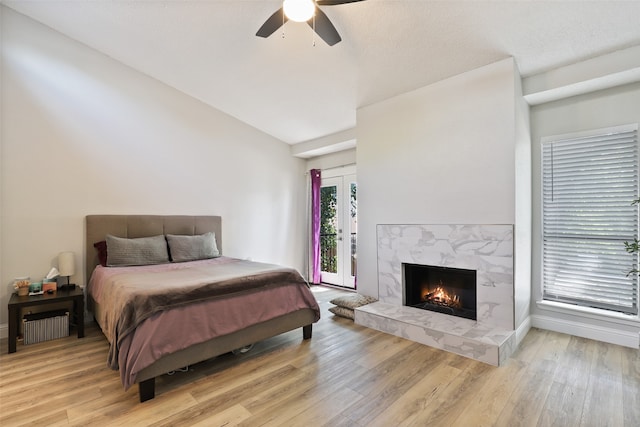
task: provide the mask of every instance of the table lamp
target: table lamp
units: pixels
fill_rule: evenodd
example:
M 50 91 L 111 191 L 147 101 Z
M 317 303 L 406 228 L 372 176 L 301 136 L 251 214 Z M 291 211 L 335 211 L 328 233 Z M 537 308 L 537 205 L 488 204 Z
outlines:
M 75 274 L 75 256 L 73 252 L 63 252 L 58 255 L 58 268 L 60 276 L 67 276 L 67 283 L 62 285 L 61 288 L 71 289 L 75 288 L 75 284 L 70 284 L 69 282 L 70 276 Z

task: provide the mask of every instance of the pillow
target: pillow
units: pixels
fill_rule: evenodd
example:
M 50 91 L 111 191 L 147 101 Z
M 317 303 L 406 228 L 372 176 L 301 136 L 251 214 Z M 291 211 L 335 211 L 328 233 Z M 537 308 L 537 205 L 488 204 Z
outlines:
M 329 303 L 345 308 L 353 309 L 377 301 L 375 298 L 368 296 L 357 294 L 353 294 L 332 299 Z
M 169 262 L 169 257 L 165 237 L 161 235 L 150 237 L 129 239 L 108 235 L 106 237 L 106 244 L 108 253 L 107 266 L 134 266 L 160 264 Z
M 343 317 L 354 320 L 355 315 L 354 313 L 354 309 L 351 309 L 343 307 L 337 306 L 335 306 L 328 309 L 328 310 L 337 316 Z
M 190 261 L 213 258 L 219 256 L 214 232 L 207 233 L 193 236 L 189 235 L 166 235 L 172 262 L 179 262 Z
M 96 242 L 93 246 L 97 249 L 98 253 L 98 257 L 100 264 L 104 267 L 108 266 L 107 265 L 107 245 L 106 240 L 101 240 L 103 241 Z

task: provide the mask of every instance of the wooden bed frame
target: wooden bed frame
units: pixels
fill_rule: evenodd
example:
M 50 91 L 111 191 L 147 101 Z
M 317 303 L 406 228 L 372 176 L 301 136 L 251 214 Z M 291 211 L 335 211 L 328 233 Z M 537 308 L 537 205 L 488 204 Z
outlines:
M 140 403 L 155 397 L 155 377 L 211 358 L 297 328 L 303 328 L 303 339 L 310 339 L 312 334 L 312 324 L 315 320 L 313 309 L 296 311 L 244 329 L 237 332 L 219 337 L 163 357 L 141 371 L 137 375 Z M 197 235 L 211 231 L 215 233 L 218 250 L 222 249 L 221 217 L 217 216 L 104 215 L 87 215 L 86 220 L 86 277 L 88 282 L 94 269 L 99 263 L 94 243 L 104 240 L 107 234 L 128 238 L 146 237 L 164 234 Z M 87 294 L 87 308 L 92 312 L 97 323 L 101 322 L 101 307 Z

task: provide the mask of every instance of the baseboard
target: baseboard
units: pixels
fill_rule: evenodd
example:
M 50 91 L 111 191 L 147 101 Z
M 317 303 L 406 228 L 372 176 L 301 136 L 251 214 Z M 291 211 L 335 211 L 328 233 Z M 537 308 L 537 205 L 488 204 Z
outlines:
M 623 346 L 637 349 L 640 348 L 640 334 L 638 331 L 634 332 L 624 331 L 607 327 L 593 325 L 567 320 L 563 320 L 541 315 L 531 315 L 531 324 L 533 327 L 576 336 Z
M 521 324 L 516 330 L 516 346 L 519 347 L 521 342 L 525 337 L 531 328 L 532 327 L 531 320 L 531 316 L 528 316 Z
M 526 318 L 516 330 L 516 341 L 518 347 L 532 326 L 538 328 L 581 337 L 633 348 L 640 348 L 640 334 L 632 332 L 622 331 L 610 328 L 600 326 L 596 326 L 572 321 L 555 319 L 547 316 L 535 315 Z M 0 324 L 0 339 L 8 338 L 8 323 Z

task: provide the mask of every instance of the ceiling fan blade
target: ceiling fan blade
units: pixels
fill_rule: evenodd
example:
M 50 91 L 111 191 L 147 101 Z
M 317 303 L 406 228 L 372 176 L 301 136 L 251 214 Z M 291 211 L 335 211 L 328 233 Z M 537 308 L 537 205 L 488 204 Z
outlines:
M 315 2 L 319 5 L 329 6 L 338 5 L 356 2 L 365 1 L 363 0 L 318 0 Z
M 256 36 L 264 37 L 264 38 L 268 37 L 272 34 L 279 28 L 283 25 L 283 23 L 288 21 L 288 18 L 284 15 L 284 11 L 282 7 L 269 17 L 256 33 Z
M 316 8 L 315 23 L 315 31 L 330 47 L 341 41 L 341 38 L 338 32 L 325 13 L 318 8 Z M 310 27 L 314 28 L 314 20 L 313 18 L 306 22 Z

